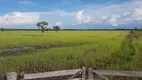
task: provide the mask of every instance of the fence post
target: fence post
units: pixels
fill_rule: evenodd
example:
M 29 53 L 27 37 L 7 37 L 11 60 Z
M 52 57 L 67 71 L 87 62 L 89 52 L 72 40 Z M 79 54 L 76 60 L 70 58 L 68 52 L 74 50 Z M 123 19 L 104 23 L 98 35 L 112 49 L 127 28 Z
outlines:
M 21 72 L 19 76 L 19 80 L 24 80 L 24 72 Z
M 93 69 L 91 68 L 89 68 L 88 75 L 88 80 L 93 80 Z
M 7 73 L 6 76 L 6 80 L 17 80 L 17 73 L 15 72 L 9 72 L 11 73 Z
M 82 80 L 86 80 L 86 68 L 84 67 L 82 67 Z

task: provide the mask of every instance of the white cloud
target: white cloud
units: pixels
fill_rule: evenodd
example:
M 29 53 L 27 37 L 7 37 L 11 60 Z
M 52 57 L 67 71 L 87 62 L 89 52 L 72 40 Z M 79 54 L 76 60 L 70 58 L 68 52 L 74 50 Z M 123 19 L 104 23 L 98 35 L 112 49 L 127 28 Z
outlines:
M 61 22 L 56 22 L 57 27 L 58 26 L 62 26 L 64 24 Z
M 142 4 L 142 0 L 131 0 L 133 1 L 124 2 L 126 3 L 112 4 L 108 5 L 98 4 L 94 4 L 85 6 L 84 11 L 86 11 L 86 15 L 88 15 L 92 17 L 93 17 L 91 21 L 94 21 L 90 23 L 99 24 L 110 24 L 114 26 L 125 25 L 133 23 L 137 22 L 135 21 L 138 20 L 142 20 L 142 10 L 141 6 Z
M 81 21 L 83 17 L 83 10 L 79 11 L 78 11 L 76 15 L 76 19 L 79 21 Z
M 26 4 L 33 5 L 37 5 L 37 4 L 31 1 L 29 1 L 23 0 L 22 2 L 22 0 L 17 3 L 22 4 Z
M 109 18 L 106 16 L 102 16 L 101 19 L 105 20 L 105 19 Z
M 80 10 L 82 11 L 78 11 L 76 14 L 76 19 L 78 22 L 78 24 L 90 23 L 92 20 L 90 16 L 85 16 L 84 14 L 84 10 Z
M 118 18 L 119 20 L 120 16 L 118 15 L 112 15 L 109 21 L 112 22 L 112 23 L 117 21 Z
M 43 20 L 48 22 L 49 24 L 49 26 L 57 25 L 64 26 L 68 26 L 88 24 L 97 24 L 102 25 L 100 24 L 107 25 L 117 26 L 122 25 L 128 25 L 132 23 L 136 23 L 138 20 L 140 23 L 140 20 L 142 25 L 142 7 L 141 9 L 142 4 L 142 0 L 134 0 L 123 3 L 113 4 L 106 5 L 100 4 L 92 4 L 81 6 L 81 8 L 71 12 L 72 11 L 56 10 L 44 12 L 14 12 L 5 14 L 2 16 L 0 16 L 0 25 L 9 25 L 26 24 L 34 24 L 38 21 L 43 21 Z M 28 4 L 32 2 L 25 2 L 24 1 L 20 3 L 23 4 Z
M 30 12 L 32 13 L 26 12 L 21 13 L 23 12 L 12 12 L 14 13 L 5 14 L 4 16 L 0 16 L 0 25 L 11 25 L 24 24 L 33 24 L 37 22 L 38 20 L 39 22 L 39 17 L 40 17 L 38 13 L 34 13 Z
M 116 23 L 111 23 L 112 26 L 118 26 L 119 24 L 115 22 Z
M 125 12 L 124 15 L 125 16 L 129 15 L 131 13 L 129 12 Z
M 125 18 L 126 21 L 130 21 L 132 19 L 130 18 Z
M 42 12 L 39 12 L 46 15 L 52 15 L 65 16 L 72 16 L 76 14 L 72 12 L 68 12 L 61 10 L 57 10 L 55 11 Z
M 50 25 L 52 26 L 56 24 L 57 25 L 62 26 L 63 24 L 63 22 L 70 23 L 68 22 L 72 22 L 71 19 L 76 14 L 72 12 L 69 12 L 71 13 L 64 11 L 50 11 L 46 12 L 14 12 L 5 14 L 1 16 L 0 17 L 0 26 L 5 25 L 3 26 L 15 25 L 19 25 L 32 24 L 36 24 L 36 22 L 41 21 L 47 21 L 49 24 Z
M 142 20 L 142 8 L 136 8 L 134 12 L 134 16 L 136 17 L 136 20 Z
M 117 22 L 118 19 L 120 19 L 120 15 L 112 15 L 109 20 L 109 23 L 113 25 L 114 26 L 118 26 L 119 24 Z

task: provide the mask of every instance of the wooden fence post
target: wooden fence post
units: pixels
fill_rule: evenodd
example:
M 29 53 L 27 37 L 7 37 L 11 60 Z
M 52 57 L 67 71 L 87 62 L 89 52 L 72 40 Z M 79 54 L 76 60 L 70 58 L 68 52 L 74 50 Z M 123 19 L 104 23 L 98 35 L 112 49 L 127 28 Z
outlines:
M 89 68 L 88 73 L 88 80 L 93 80 L 93 69 L 91 68 Z
M 17 80 L 17 73 L 15 72 L 9 72 L 11 73 L 7 73 L 6 76 L 6 80 Z
M 19 80 L 24 80 L 24 72 L 21 72 L 19 76 Z
M 82 67 L 82 80 L 86 80 L 86 68 L 84 67 Z

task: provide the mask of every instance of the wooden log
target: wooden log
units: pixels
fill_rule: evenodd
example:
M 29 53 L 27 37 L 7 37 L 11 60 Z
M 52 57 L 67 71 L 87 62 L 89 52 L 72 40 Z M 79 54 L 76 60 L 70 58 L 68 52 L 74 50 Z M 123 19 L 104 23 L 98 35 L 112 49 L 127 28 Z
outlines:
M 84 67 L 82 67 L 82 80 L 86 80 L 86 68 Z
M 19 75 L 19 80 L 24 80 L 24 72 L 21 72 Z
M 123 76 L 128 77 L 142 77 L 142 72 L 132 71 L 123 71 L 109 70 L 95 70 L 92 72 L 97 73 L 101 75 L 108 76 L 120 76 L 125 77 Z
M 75 78 L 76 75 L 81 74 L 82 70 L 80 70 L 80 71 L 76 73 L 71 77 L 67 80 L 73 80 L 71 79 Z
M 6 76 L 6 80 L 17 80 L 17 73 L 15 72 L 9 72 L 11 73 L 7 73 Z
M 93 69 L 91 68 L 89 68 L 88 73 L 88 80 L 93 80 Z
M 52 77 L 63 76 L 72 75 L 80 71 L 82 69 L 74 69 L 72 70 L 67 70 L 55 71 L 49 72 L 39 73 L 25 74 L 24 75 L 24 79 L 34 79 L 45 78 Z
M 83 80 L 80 78 L 73 78 L 75 79 L 70 79 L 73 80 Z

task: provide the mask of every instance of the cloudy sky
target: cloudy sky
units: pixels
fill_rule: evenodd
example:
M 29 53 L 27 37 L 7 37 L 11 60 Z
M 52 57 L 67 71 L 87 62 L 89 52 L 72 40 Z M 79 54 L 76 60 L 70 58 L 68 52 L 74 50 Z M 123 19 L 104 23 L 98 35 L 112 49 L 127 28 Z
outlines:
M 142 0 L 0 0 L 0 28 L 21 28 L 25 29 L 26 28 L 38 28 L 34 25 L 39 21 L 46 21 L 50 24 L 48 25 L 51 29 L 51 27 L 57 25 L 61 26 L 62 29 L 67 29 L 71 28 L 80 29 L 88 29 L 111 28 L 133 28 L 137 27 L 138 28 L 142 28 Z

